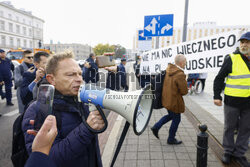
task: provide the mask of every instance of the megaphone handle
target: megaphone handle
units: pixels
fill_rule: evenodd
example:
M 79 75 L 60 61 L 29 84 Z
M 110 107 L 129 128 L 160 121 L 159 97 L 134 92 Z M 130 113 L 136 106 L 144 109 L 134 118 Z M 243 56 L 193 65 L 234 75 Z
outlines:
M 90 113 L 92 111 L 98 110 L 104 122 L 104 127 L 102 129 L 98 130 L 93 129 L 88 125 L 89 130 L 93 132 L 94 133 L 101 133 L 105 131 L 108 125 L 108 122 L 104 113 L 101 107 L 100 106 L 100 105 L 95 106 L 94 104 L 90 103 L 89 104 L 89 109 Z
M 96 106 L 94 104 L 90 103 L 88 104 L 89 106 L 89 111 L 91 112 L 97 110 Z

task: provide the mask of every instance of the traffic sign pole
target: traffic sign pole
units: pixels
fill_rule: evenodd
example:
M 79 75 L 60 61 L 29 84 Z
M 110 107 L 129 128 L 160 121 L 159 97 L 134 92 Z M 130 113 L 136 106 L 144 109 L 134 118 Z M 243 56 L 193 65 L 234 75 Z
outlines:
M 187 29 L 187 25 L 188 13 L 188 4 L 189 0 L 187 0 L 185 1 L 185 5 L 184 20 L 183 31 L 183 35 L 182 42 L 186 42 Z
M 158 49 L 159 47 L 159 36 L 157 36 L 156 39 L 156 44 L 155 49 Z

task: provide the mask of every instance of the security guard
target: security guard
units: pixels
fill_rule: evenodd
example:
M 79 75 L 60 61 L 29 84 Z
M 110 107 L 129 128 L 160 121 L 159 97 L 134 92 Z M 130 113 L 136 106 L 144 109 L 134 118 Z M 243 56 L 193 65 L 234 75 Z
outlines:
M 223 142 L 224 154 L 222 160 L 224 164 L 229 164 L 232 158 L 233 158 L 243 166 L 245 167 L 249 167 L 249 163 L 244 155 L 248 148 L 248 143 L 250 135 L 250 122 L 249 124 L 250 116 L 250 32 L 246 32 L 248 33 L 243 34 L 239 40 L 240 42 L 240 47 L 232 54 L 226 56 L 223 64 L 221 68 L 214 81 L 214 104 L 218 106 L 222 106 L 222 98 L 220 95 L 224 86 L 224 79 L 226 78 L 224 105 L 224 127 Z M 238 133 L 236 141 L 234 143 L 234 131 L 237 127 L 238 124 Z
M 11 90 L 12 85 L 13 87 L 12 80 L 12 75 L 11 71 L 14 71 L 14 65 L 12 64 L 10 59 L 6 58 L 6 55 L 4 50 L 0 49 L 0 72 L 1 70 L 0 77 L 0 91 L 2 91 L 2 86 L 5 85 L 6 102 L 7 106 L 11 106 L 15 105 L 11 102 L 12 95 Z M 2 98 L 4 97 L 4 93 L 2 93 Z

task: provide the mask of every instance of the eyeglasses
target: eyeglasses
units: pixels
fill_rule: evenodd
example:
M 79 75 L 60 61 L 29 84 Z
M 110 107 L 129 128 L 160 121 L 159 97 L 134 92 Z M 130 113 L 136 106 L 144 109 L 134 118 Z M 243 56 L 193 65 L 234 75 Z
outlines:
M 33 56 L 29 56 L 25 58 L 32 59 L 33 59 Z

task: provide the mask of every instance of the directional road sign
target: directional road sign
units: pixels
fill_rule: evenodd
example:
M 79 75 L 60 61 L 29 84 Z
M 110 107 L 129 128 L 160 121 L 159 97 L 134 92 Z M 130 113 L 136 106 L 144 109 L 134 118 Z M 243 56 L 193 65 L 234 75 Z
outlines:
M 143 30 L 138 30 L 138 39 L 139 41 L 152 40 L 152 37 L 144 37 L 144 35 Z
M 151 36 L 172 36 L 173 34 L 173 14 L 168 14 L 166 15 L 159 15 L 145 16 L 144 21 L 144 37 Z

